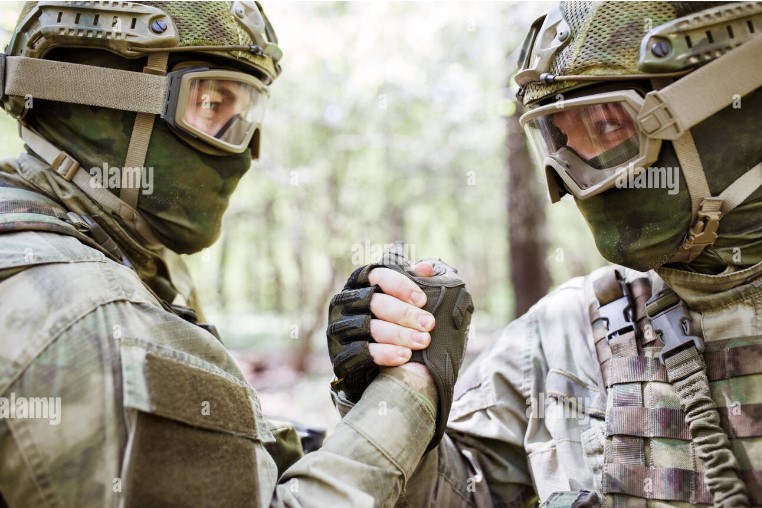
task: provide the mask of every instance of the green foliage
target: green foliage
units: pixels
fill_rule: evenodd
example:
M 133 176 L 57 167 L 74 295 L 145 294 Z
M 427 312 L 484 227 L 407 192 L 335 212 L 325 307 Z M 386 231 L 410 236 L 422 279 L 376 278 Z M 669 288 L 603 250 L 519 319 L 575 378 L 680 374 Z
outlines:
M 277 3 L 265 5 L 284 49 L 283 74 L 274 85 L 263 138 L 263 158 L 241 182 L 241 191 L 234 198 L 223 241 L 201 256 L 196 266 L 202 287 L 222 289 L 224 297 L 208 300 L 214 314 L 236 315 L 254 312 L 274 312 L 291 316 L 285 321 L 300 327 L 306 313 L 326 313 L 327 300 L 353 268 L 352 256 L 360 246 L 406 240 L 417 257 L 440 257 L 460 268 L 482 313 L 474 318 L 477 329 L 490 327 L 489 315 L 504 324 L 509 318 L 513 290 L 508 287 L 507 221 L 505 199 L 506 177 L 503 115 L 510 111 L 514 90 L 506 86 L 514 69 L 514 52 L 532 19 L 546 6 L 535 4 L 478 3 L 474 4 L 388 3 Z M 550 217 L 548 262 L 556 284 L 601 264 L 588 232 L 572 203 L 565 203 Z M 220 274 L 220 257 L 225 251 L 227 275 Z M 276 341 L 288 345 L 286 326 Z M 322 346 L 322 328 L 315 333 Z
M 263 138 L 263 158 L 241 183 L 242 191 L 235 196 L 225 234 L 233 238 L 227 251 L 230 266 L 244 267 L 249 279 L 234 275 L 242 270 L 228 270 L 226 312 L 270 311 L 287 313 L 300 323 L 300 314 L 327 304 L 323 299 L 336 290 L 353 268 L 353 255 L 367 246 L 406 240 L 417 257 L 440 257 L 457 266 L 483 304 L 493 299 L 505 301 L 506 261 L 505 214 L 501 190 L 505 188 L 502 105 L 506 94 L 507 70 L 504 39 L 498 36 L 500 19 L 506 19 L 510 5 L 500 4 L 461 4 L 390 3 L 274 4 L 266 6 L 284 51 L 283 74 L 274 85 Z M 267 282 L 279 279 L 284 286 L 281 302 Z M 211 286 L 219 271 L 198 270 Z M 208 256 L 218 261 L 222 248 L 218 244 Z M 315 293 L 299 299 L 301 285 Z M 243 223 L 233 224 L 241 214 L 248 218 Z

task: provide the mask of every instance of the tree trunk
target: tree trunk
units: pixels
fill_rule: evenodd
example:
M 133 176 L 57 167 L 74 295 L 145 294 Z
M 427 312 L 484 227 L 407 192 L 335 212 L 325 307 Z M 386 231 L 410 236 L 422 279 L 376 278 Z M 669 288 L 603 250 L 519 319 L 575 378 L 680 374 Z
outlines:
M 283 295 L 285 291 L 283 285 L 283 280 L 281 276 L 281 271 L 280 264 L 273 239 L 266 241 L 266 254 L 271 271 L 272 269 L 273 307 L 274 311 L 279 315 L 285 312 Z M 280 226 L 275 215 L 275 197 L 269 197 L 265 203 L 264 214 L 265 230 L 269 237 L 271 234 L 274 238 L 276 232 Z
M 509 250 L 510 282 L 514 292 L 514 316 L 519 317 L 549 291 L 551 281 L 546 262 L 548 246 L 546 232 L 545 207 L 547 190 L 538 183 L 535 166 L 529 153 L 525 135 L 519 124 L 519 118 L 524 109 L 517 103 L 513 114 L 507 117 L 507 142 L 508 196 L 507 207 L 509 230 Z

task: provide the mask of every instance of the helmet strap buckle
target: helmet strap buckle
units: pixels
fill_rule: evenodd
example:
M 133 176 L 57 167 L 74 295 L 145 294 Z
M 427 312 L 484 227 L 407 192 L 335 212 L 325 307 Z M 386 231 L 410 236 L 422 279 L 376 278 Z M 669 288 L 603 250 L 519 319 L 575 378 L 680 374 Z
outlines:
M 80 163 L 64 151 L 60 151 L 53 161 L 51 167 L 62 177 L 68 181 L 72 181 L 80 167 Z
M 717 232 L 722 214 L 721 210 L 723 199 L 716 197 L 709 197 L 704 199 L 698 212 L 696 221 L 689 231 L 686 239 L 683 245 L 683 249 L 690 250 L 695 246 L 705 248 L 714 244 L 718 237 Z

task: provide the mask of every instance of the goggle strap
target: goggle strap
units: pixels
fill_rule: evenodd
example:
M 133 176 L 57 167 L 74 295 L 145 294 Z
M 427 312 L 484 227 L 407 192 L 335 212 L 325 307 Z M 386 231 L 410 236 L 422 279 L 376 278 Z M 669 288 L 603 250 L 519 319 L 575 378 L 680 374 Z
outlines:
M 64 62 L 17 56 L 6 56 L 5 94 L 40 99 L 154 114 L 161 114 L 163 110 L 168 79 L 164 76 Z
M 155 120 L 156 115 L 148 113 L 137 113 L 134 124 L 123 168 L 133 168 L 131 174 L 135 176 L 130 182 L 123 182 L 120 191 L 120 199 L 133 209 L 137 210 L 143 170 L 145 159 Z M 144 69 L 144 73 L 152 75 L 165 76 L 167 68 L 169 53 L 154 53 L 148 56 L 147 64 Z M 127 183 L 132 185 L 123 185 Z
M 25 144 L 36 154 L 49 164 L 56 173 L 74 184 L 88 196 L 105 209 L 118 215 L 128 229 L 145 241 L 145 246 L 150 249 L 157 249 L 163 246 L 149 225 L 139 213 L 118 198 L 107 189 L 91 186 L 91 175 L 83 169 L 77 161 L 64 151 L 61 150 L 24 124 L 20 122 L 19 127 L 20 135 Z
M 653 138 L 675 140 L 692 127 L 724 108 L 730 105 L 738 98 L 746 95 L 762 85 L 762 34 L 757 36 L 731 51 L 681 78 L 663 89 L 651 92 L 647 95 L 638 119 L 643 131 Z

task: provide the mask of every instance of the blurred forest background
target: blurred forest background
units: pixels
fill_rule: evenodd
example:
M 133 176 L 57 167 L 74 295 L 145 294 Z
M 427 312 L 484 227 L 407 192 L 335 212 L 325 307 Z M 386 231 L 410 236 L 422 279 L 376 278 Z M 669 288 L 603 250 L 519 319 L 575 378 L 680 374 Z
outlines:
M 263 134 L 263 156 L 242 181 L 232 201 L 220 240 L 213 247 L 187 258 L 198 283 L 208 321 L 215 323 L 263 398 L 265 411 L 328 427 L 337 420 L 327 396 L 331 370 L 326 351 L 325 331 L 328 302 L 354 268 L 374 261 L 391 241 L 405 240 L 410 258 L 440 257 L 459 269 L 477 304 L 469 348 L 475 354 L 507 324 L 552 287 L 604 263 L 571 199 L 550 207 L 543 173 L 532 165 L 520 130 L 513 82 L 517 50 L 532 21 L 551 5 L 546 2 L 395 2 L 263 2 L 284 51 L 283 73 L 272 88 Z M 10 116 L 0 115 L 0 154 L 11 157 L 23 149 Z M 15 24 L 21 1 L 0 4 L 0 41 L 4 48 Z

